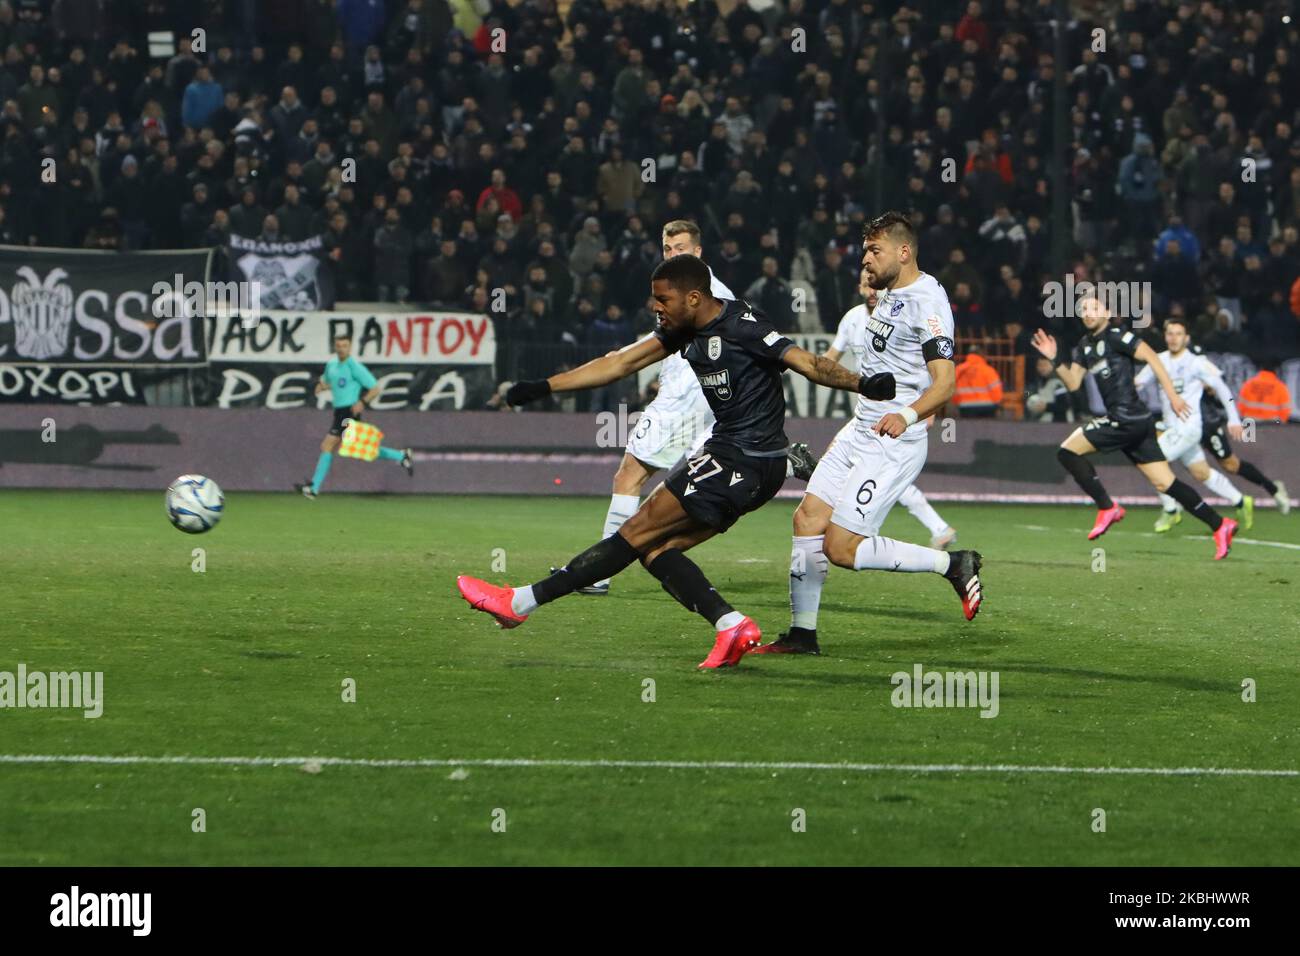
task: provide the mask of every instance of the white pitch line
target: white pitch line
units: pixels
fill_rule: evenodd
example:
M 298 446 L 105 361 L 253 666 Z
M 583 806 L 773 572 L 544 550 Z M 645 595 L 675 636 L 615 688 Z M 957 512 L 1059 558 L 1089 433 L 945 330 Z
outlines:
M 1131 535 L 1149 538 L 1162 538 L 1166 540 L 1185 540 L 1201 542 L 1213 540 L 1211 536 L 1202 534 L 1163 535 L 1152 532 L 1136 532 L 1123 529 L 1115 529 L 1112 533 L 1123 535 Z M 1234 535 L 1233 544 L 1250 544 L 1292 550 L 1300 550 L 1300 544 L 1244 537 Z M 1014 527 L 1026 530 L 1046 532 L 1058 530 L 1038 525 L 1019 524 Z
M 0 764 L 186 765 L 203 766 L 299 767 L 305 764 L 383 769 L 468 767 L 507 768 L 638 769 L 836 771 L 834 772 L 954 773 L 1054 774 L 1166 776 L 1300 777 L 1300 769 L 1276 769 L 1189 767 L 1081 767 L 998 764 L 924 764 L 801 762 L 499 758 L 452 759 L 448 758 L 375 759 L 310 756 L 283 757 L 102 755 L 0 754 Z

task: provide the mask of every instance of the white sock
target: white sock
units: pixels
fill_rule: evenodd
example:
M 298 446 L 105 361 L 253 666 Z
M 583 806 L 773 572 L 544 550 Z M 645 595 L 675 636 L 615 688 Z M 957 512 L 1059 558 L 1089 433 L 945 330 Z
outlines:
M 914 485 L 910 485 L 897 500 L 909 511 L 912 516 L 922 523 L 930 533 L 932 537 L 936 537 L 948 528 L 947 524 L 930 504 L 921 491 Z
M 512 600 L 512 611 L 521 616 L 530 614 L 540 606 L 534 597 L 532 585 L 519 588 L 515 588 Z
M 1209 477 L 1202 484 L 1216 494 L 1226 499 L 1235 507 L 1241 506 L 1243 495 L 1227 477 L 1215 469 L 1211 469 Z
M 815 630 L 821 594 L 828 572 L 828 560 L 823 552 L 824 536 L 793 536 L 789 585 L 793 627 Z
M 715 629 L 718 631 L 724 631 L 741 623 L 744 619 L 744 615 L 739 612 L 733 611 L 725 614 L 715 622 Z
M 854 570 L 870 569 L 907 572 L 923 572 L 946 573 L 950 564 L 950 555 L 946 552 L 881 536 L 865 537 L 855 553 Z
M 1162 505 L 1163 510 L 1167 513 L 1172 514 L 1180 510 L 1180 506 L 1176 500 L 1164 493 L 1159 493 L 1159 497 Z
M 606 516 L 601 539 L 607 538 L 616 533 L 622 526 L 635 512 L 639 505 L 639 496 L 633 495 L 613 494 Z M 609 578 L 593 583 L 597 586 L 605 586 L 609 584 Z

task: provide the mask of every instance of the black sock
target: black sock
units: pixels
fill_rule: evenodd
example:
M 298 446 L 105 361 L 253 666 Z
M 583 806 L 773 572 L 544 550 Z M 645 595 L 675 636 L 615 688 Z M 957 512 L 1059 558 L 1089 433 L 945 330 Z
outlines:
M 547 578 L 533 585 L 533 594 L 539 605 L 547 603 L 581 588 L 616 575 L 638 559 L 640 555 L 620 534 L 615 533 L 575 557 L 564 567 Z
M 706 578 L 700 568 L 678 549 L 668 549 L 646 564 L 646 569 L 660 581 L 665 591 L 690 611 L 700 614 L 711 626 L 723 616 L 734 610 L 718 593 Z
M 1100 509 L 1104 510 L 1113 507 L 1114 503 L 1105 490 L 1097 474 L 1094 466 L 1082 456 L 1064 448 L 1059 448 L 1057 457 L 1060 463 L 1088 495 L 1092 497 Z
M 1262 487 L 1271 495 L 1276 495 L 1278 485 L 1262 474 L 1252 463 L 1242 460 L 1239 464 L 1239 474 L 1245 479 Z
M 1176 479 L 1167 489 L 1164 493 L 1178 501 L 1184 509 L 1216 531 L 1222 523 L 1222 517 L 1202 499 L 1193 488 Z

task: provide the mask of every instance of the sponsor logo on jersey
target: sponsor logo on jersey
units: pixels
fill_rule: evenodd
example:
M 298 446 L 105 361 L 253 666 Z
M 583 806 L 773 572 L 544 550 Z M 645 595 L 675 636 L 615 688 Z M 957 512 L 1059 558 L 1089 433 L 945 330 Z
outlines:
M 877 352 L 883 352 L 886 348 L 889 339 L 895 331 L 894 325 L 875 318 L 874 316 L 868 316 L 865 323 L 865 330 L 872 335 L 872 344 Z
M 732 395 L 729 378 L 729 369 L 725 369 L 710 373 L 699 376 L 700 387 L 714 389 L 718 398 L 723 401 L 729 400 Z
M 938 315 L 931 315 L 927 321 L 927 324 L 932 337 L 937 338 L 944 337 L 944 334 L 941 321 Z
M 773 330 L 766 335 L 763 340 L 764 344 L 770 347 L 775 345 L 783 336 L 779 331 Z
M 721 337 L 717 336 L 713 336 L 709 338 L 707 345 L 707 353 L 710 360 L 715 361 L 720 357 L 722 349 Z

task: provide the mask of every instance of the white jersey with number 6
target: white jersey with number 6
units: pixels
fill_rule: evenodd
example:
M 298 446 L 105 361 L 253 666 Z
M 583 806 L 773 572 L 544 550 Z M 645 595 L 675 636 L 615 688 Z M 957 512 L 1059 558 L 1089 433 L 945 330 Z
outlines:
M 870 427 L 886 414 L 896 412 L 913 403 L 932 382 L 926 363 L 935 358 L 954 360 L 954 321 L 946 293 L 934 277 L 922 272 L 916 281 L 900 289 L 881 291 L 874 311 L 868 315 L 863 305 L 860 323 L 855 319 L 846 337 L 847 349 L 859 357 L 859 372 L 864 375 L 891 372 L 896 380 L 896 397 L 889 401 L 876 401 L 861 397 L 856 406 L 855 417 L 861 426 Z M 926 436 L 926 424 L 917 422 L 905 431 L 900 441 L 924 441 Z M 855 313 L 851 309 L 845 320 Z

